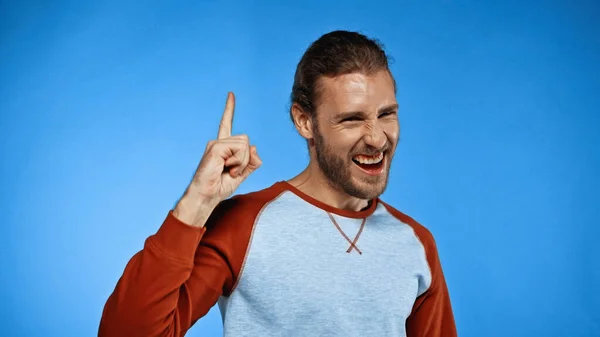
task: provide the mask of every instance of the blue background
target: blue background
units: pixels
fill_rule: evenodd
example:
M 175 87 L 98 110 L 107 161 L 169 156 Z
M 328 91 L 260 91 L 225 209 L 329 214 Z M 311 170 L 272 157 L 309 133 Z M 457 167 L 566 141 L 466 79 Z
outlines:
M 208 141 L 215 136 L 228 89 L 238 95 L 234 133 L 248 133 L 265 164 L 238 189 L 239 193 L 260 189 L 297 174 L 308 163 L 305 145 L 289 120 L 287 109 L 295 65 L 310 42 L 333 29 L 358 30 L 382 40 L 395 60 L 392 67 L 398 83 L 402 134 L 385 200 L 427 226 L 435 235 L 448 282 L 460 336 L 600 336 L 600 210 L 600 70 L 600 4 L 593 1 L 500 2 L 456 1 L 368 1 L 300 1 L 289 5 L 278 2 L 84 2 L 2 1 L 0 6 L 1 215 L 1 329 L 3 336 L 95 336 L 103 306 L 128 260 L 157 228 L 183 191 Z M 222 330 L 219 311 L 214 309 L 192 329 L 188 336 L 219 336 Z

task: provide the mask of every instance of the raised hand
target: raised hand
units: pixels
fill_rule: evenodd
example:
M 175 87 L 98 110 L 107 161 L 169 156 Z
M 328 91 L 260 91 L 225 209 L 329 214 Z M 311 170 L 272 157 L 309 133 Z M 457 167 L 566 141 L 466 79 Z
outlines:
M 208 216 L 218 203 L 232 195 L 240 184 L 244 180 L 262 164 L 255 146 L 250 146 L 248 136 L 244 134 L 231 136 L 235 102 L 234 94 L 230 92 L 227 97 L 227 101 L 218 132 L 217 139 L 209 142 L 193 178 L 184 195 L 174 210 L 174 215 L 184 222 L 190 225 L 202 227 Z

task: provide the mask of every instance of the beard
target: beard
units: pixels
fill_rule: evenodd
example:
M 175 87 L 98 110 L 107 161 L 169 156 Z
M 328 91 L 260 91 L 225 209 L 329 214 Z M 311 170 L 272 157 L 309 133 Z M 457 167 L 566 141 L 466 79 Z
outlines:
M 349 156 L 345 158 L 335 153 L 326 143 L 318 130 L 318 126 L 315 125 L 314 140 L 317 163 L 331 186 L 353 197 L 365 200 L 371 200 L 380 196 L 386 190 L 393 153 L 392 149 L 388 147 L 383 153 L 386 167 L 384 175 L 372 176 L 357 178 L 352 176 L 352 165 L 356 165 L 352 160 L 352 156 L 360 153 L 365 154 L 372 154 L 381 150 L 377 149 L 365 149 L 361 152 L 355 151 Z

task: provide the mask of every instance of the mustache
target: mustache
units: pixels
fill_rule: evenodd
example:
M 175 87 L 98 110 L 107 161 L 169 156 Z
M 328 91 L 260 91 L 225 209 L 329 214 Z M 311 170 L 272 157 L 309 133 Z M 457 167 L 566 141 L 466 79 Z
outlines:
M 387 142 L 386 145 L 380 149 L 377 149 L 372 147 L 366 148 L 352 152 L 352 156 L 359 155 L 359 154 L 363 155 L 372 156 L 376 156 L 380 154 L 378 153 L 384 153 L 384 154 L 388 153 L 391 149 L 390 144 L 389 146 Z

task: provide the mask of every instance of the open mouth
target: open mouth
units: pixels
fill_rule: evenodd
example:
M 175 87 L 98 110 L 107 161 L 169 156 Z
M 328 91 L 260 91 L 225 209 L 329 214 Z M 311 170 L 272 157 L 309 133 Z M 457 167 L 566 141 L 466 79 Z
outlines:
M 362 155 L 353 156 L 352 160 L 356 165 L 368 174 L 373 175 L 377 175 L 383 171 L 384 155 L 385 153 L 381 152 L 377 155 L 372 156 Z

